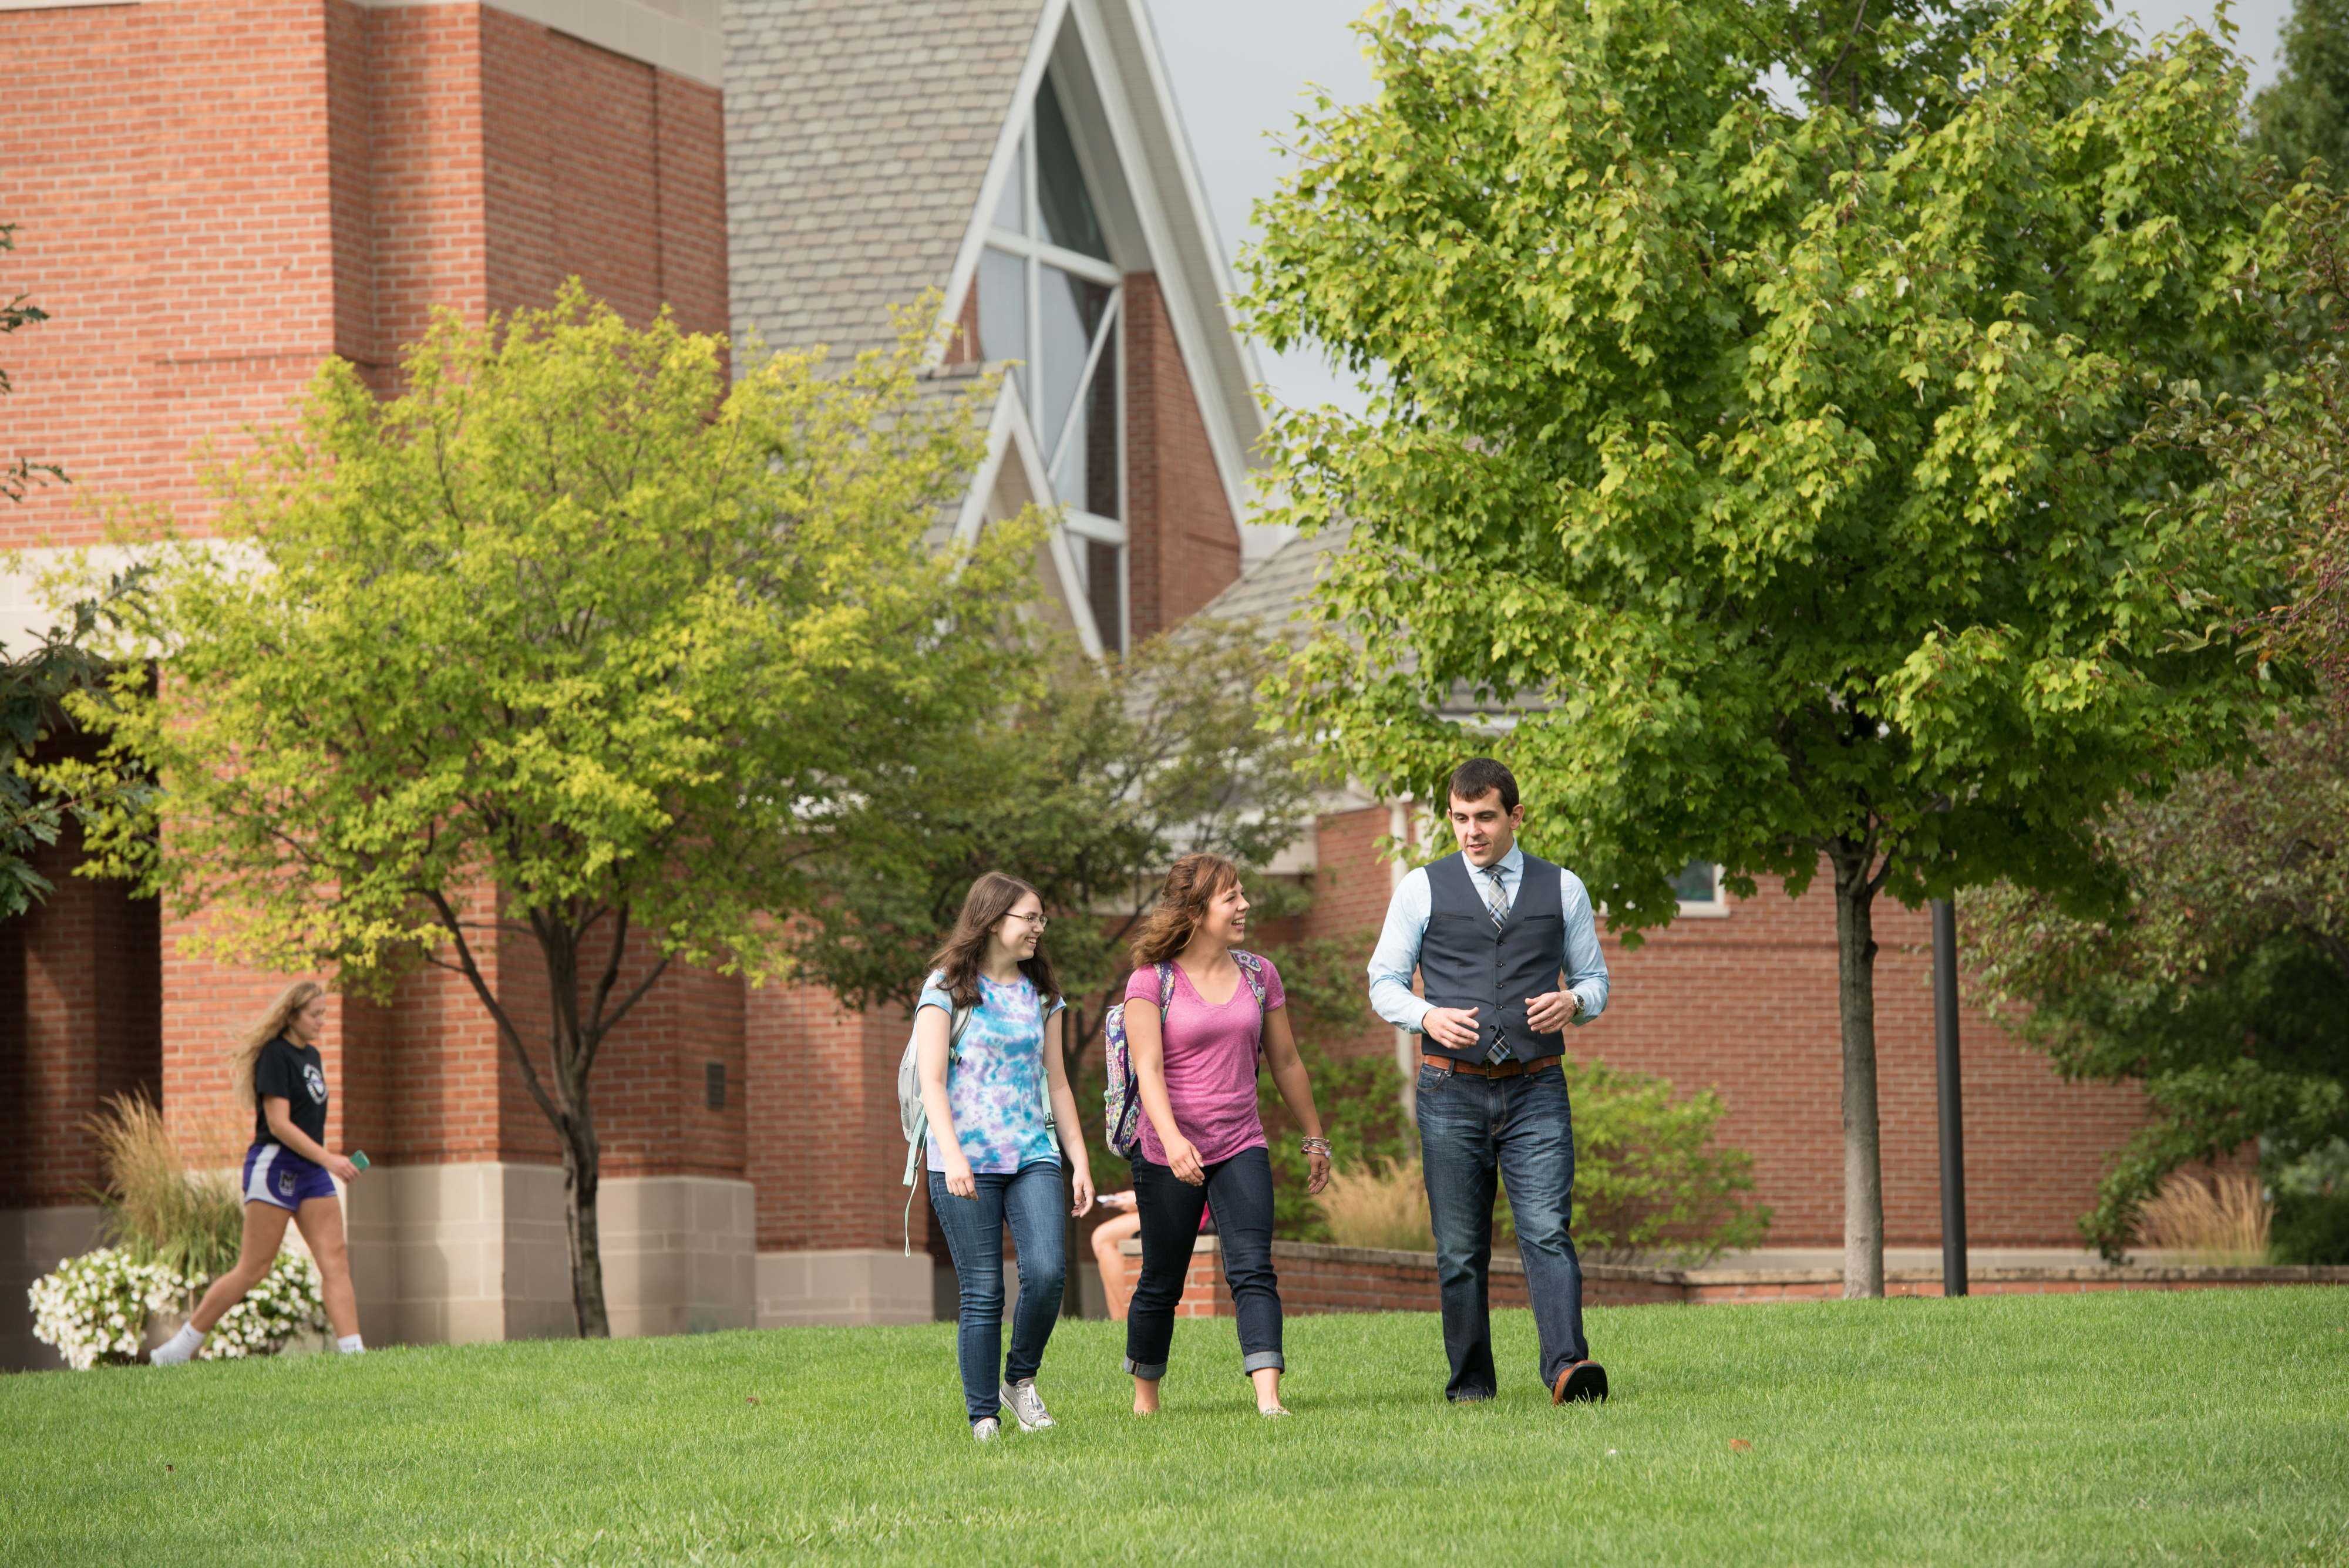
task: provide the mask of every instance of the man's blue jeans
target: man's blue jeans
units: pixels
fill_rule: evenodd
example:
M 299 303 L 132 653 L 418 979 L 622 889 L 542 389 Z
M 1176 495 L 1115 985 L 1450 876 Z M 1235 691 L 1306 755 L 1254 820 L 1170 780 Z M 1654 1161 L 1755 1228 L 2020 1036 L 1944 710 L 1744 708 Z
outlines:
M 1579 1264 L 1568 1231 L 1574 1168 L 1574 1150 L 1568 1095 L 1563 1074 L 1555 1064 L 1531 1075 L 1492 1080 L 1423 1065 L 1416 1083 L 1417 1119 L 1437 1258 L 1444 1339 L 1452 1373 L 1445 1395 L 1453 1400 L 1491 1398 L 1497 1387 L 1489 1323 L 1488 1276 L 1496 1174 L 1508 1194 L 1539 1337 L 1542 1383 L 1549 1387 L 1568 1364 L 1587 1358 Z
M 1065 1275 L 1065 1219 L 1061 1166 L 1056 1162 L 1030 1164 L 1015 1173 L 975 1173 L 976 1197 L 965 1199 L 949 1194 L 943 1172 L 929 1172 L 931 1206 L 949 1247 L 959 1282 L 957 1357 L 971 1423 L 999 1416 L 999 1369 L 1005 1383 L 1034 1377 L 1061 1307 Z M 1019 1285 L 1008 1363 L 1000 1359 L 1004 1297 L 1001 1234 L 1008 1222 L 1015 1242 Z

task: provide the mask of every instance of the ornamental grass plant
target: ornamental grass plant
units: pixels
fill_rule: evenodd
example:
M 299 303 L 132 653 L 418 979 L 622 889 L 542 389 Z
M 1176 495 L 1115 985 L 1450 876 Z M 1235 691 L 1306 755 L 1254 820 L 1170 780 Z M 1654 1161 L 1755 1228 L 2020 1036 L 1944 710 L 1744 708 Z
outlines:
M 132 1262 L 159 1263 L 184 1280 L 192 1292 L 233 1265 L 243 1238 L 243 1208 L 235 1178 L 206 1158 L 191 1161 L 185 1147 L 166 1125 L 159 1107 L 141 1092 L 113 1096 L 88 1124 L 99 1144 L 109 1177 L 108 1187 L 98 1195 L 106 1213 L 106 1236 Z
M 2271 1210 L 2258 1178 L 2248 1175 L 2218 1175 L 2207 1183 L 2179 1171 L 2171 1175 L 2158 1196 L 2146 1203 L 2139 1214 L 2138 1235 L 2144 1245 L 2173 1254 L 2175 1260 L 2193 1266 L 2252 1267 L 2267 1262 Z
M 1421 1162 L 1414 1157 L 1334 1168 L 1328 1187 L 1316 1199 L 1333 1245 L 1424 1252 L 1434 1249 L 1431 1220 Z

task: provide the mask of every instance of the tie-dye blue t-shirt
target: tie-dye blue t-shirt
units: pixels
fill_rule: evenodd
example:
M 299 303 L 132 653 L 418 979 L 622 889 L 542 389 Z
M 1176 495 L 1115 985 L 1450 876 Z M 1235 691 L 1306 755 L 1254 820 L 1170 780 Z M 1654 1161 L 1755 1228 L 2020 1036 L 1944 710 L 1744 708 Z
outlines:
M 958 1056 L 948 1071 L 948 1098 L 957 1141 L 973 1172 L 1012 1173 L 1030 1164 L 1059 1160 L 1059 1151 L 1044 1117 L 1042 1104 L 1044 1023 L 1063 1006 L 1058 999 L 1042 1008 L 1036 990 L 1024 975 L 1009 985 L 981 976 L 977 977 L 982 997 L 963 1033 Z M 917 1009 L 933 1006 L 947 1012 L 950 1025 L 955 1005 L 942 985 L 943 974 L 932 972 L 917 1002 Z M 936 1133 L 927 1141 L 927 1169 L 944 1171 Z

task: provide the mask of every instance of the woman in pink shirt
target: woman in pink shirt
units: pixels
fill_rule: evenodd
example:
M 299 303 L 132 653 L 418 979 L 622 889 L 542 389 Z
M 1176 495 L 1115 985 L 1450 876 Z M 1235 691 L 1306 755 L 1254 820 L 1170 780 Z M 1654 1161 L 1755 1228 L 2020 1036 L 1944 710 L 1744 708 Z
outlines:
M 1260 1052 L 1288 1107 L 1304 1131 L 1313 1193 L 1329 1180 L 1330 1151 L 1288 1021 L 1280 979 L 1270 962 L 1239 950 L 1248 909 L 1236 865 L 1216 856 L 1195 853 L 1177 861 L 1133 946 L 1124 1018 L 1131 1059 L 1144 1115 L 1133 1168 L 1143 1262 L 1129 1307 L 1125 1369 L 1135 1377 L 1135 1412 L 1156 1411 L 1176 1312 L 1205 1207 L 1212 1199 L 1237 1323 L 1243 1369 L 1255 1382 L 1260 1414 L 1280 1417 L 1281 1309 L 1270 1253 L 1274 1202 L 1267 1138 L 1257 1110 L 1257 1059 Z

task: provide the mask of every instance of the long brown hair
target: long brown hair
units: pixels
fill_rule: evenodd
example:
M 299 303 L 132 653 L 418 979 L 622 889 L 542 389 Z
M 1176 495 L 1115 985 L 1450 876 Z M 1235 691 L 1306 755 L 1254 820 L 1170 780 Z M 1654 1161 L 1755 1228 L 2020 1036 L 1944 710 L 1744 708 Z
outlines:
M 254 1104 L 254 1075 L 258 1055 L 270 1040 L 285 1033 L 294 1017 L 325 992 L 317 982 L 305 980 L 290 983 L 241 1036 L 232 1056 L 235 1093 L 240 1102 L 248 1106 Z
M 1169 961 L 1185 950 L 1215 898 L 1242 879 L 1238 866 L 1223 857 L 1203 852 L 1182 857 L 1170 870 L 1156 902 L 1135 936 L 1130 950 L 1131 968 L 1139 970 Z
M 1008 874 L 991 871 L 978 877 L 968 891 L 951 935 L 932 958 L 930 969 L 942 973 L 941 986 L 958 1006 L 974 1006 L 979 1002 L 978 969 L 989 934 L 1024 896 L 1041 896 L 1032 886 Z M 1020 962 L 1019 968 L 1047 1005 L 1062 995 L 1047 953 L 1040 940 L 1034 956 Z

